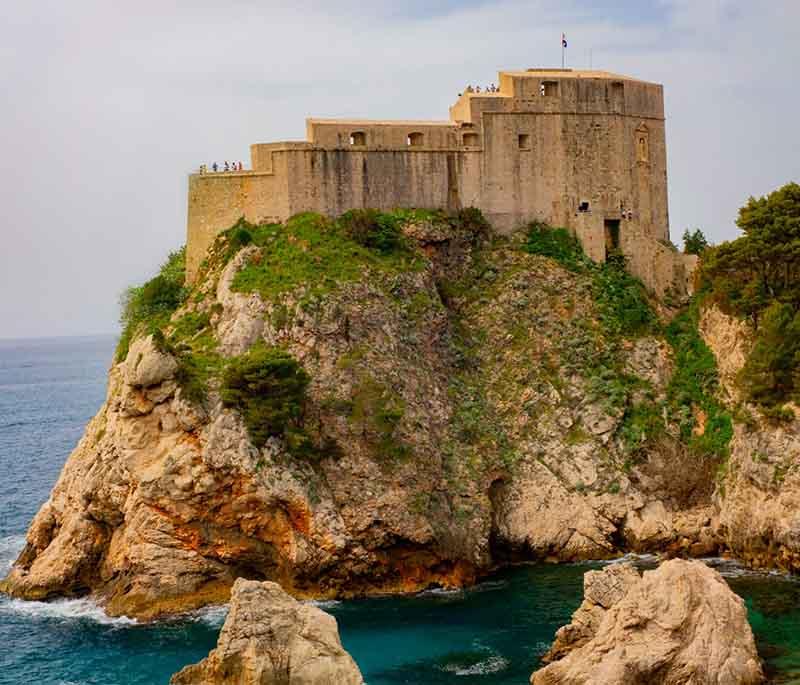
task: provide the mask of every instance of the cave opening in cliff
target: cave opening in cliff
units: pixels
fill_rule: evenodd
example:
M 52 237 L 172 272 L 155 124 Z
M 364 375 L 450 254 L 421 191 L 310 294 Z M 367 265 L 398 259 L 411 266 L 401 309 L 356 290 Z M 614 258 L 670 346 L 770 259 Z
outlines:
M 505 513 L 508 496 L 508 486 L 504 477 L 497 477 L 491 483 L 488 494 L 491 505 L 491 526 L 489 540 L 489 548 L 493 563 L 508 563 L 520 557 L 519 551 L 515 550 L 503 533 L 501 523 Z

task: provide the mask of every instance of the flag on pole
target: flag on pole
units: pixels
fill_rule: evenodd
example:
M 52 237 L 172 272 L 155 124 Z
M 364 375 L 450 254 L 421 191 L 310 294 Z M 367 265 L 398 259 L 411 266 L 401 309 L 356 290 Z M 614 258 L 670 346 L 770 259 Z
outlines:
M 562 43 L 562 47 L 565 48 L 567 47 L 567 41 L 564 33 L 562 33 L 562 37 L 561 39 Z

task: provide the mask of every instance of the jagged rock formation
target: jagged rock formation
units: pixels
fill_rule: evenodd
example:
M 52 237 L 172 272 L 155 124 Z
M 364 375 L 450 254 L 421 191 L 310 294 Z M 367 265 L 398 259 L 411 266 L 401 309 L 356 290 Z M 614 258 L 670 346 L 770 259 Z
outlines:
M 601 571 L 591 571 L 584 575 L 584 600 L 568 625 L 558 630 L 554 644 L 544 658 L 549 664 L 531 675 L 531 685 L 682 685 L 687 682 L 696 685 L 754 685 L 764 680 L 743 600 L 734 594 L 719 574 L 700 562 L 675 559 L 664 563 L 657 570 L 645 571 L 642 577 L 630 565 L 613 565 Z
M 794 420 L 779 422 L 765 420 L 756 408 L 743 403 L 735 380 L 746 360 L 752 337 L 746 324 L 721 312 L 716 306 L 704 309 L 699 329 L 718 360 L 721 379 L 730 404 L 739 404 L 740 408 L 731 446 L 731 453 L 724 477 L 717 489 L 715 503 L 719 513 L 719 534 L 733 553 L 751 566 L 767 568 L 776 567 L 795 572 L 800 571 L 800 408 L 789 404 L 795 415 Z
M 625 550 L 706 553 L 716 550 L 715 525 L 707 498 L 687 503 L 664 492 L 670 482 L 671 454 L 654 448 L 632 460 L 619 433 L 627 401 L 614 370 L 639 394 L 663 395 L 672 368 L 668 347 L 654 336 L 621 343 L 608 339 L 600 323 L 590 280 L 503 239 L 477 247 L 475 238 L 434 221 L 407 224 L 406 233 L 416 246 L 409 257 L 339 264 L 339 272 L 324 272 L 327 260 L 350 258 L 339 249 L 315 257 L 325 232 L 304 238 L 295 224 L 237 251 L 224 236 L 210 256 L 205 273 L 159 338 L 141 334 L 130 346 L 126 359 L 110 369 L 107 399 L 66 464 L 51 495 L 30 526 L 26 546 L 0 590 L 27 599 L 93 592 L 110 612 L 147 619 L 227 599 L 235 578 L 272 579 L 297 596 L 332 597 L 469 584 L 481 573 L 512 559 L 572 560 L 613 556 Z M 277 437 L 256 448 L 239 413 L 221 401 L 218 369 L 259 343 L 290 351 L 310 376 L 303 426 L 316 450 L 312 456 L 297 456 Z M 285 256 L 289 249 L 310 263 L 315 282 L 298 269 L 290 286 L 248 287 L 236 279 Z M 208 378 L 206 396 L 198 397 L 186 380 L 188 371 L 201 365 Z
M 284 592 L 277 583 L 239 580 L 233 586 L 229 612 L 221 631 L 216 648 L 198 664 L 187 666 L 171 678 L 170 685 L 363 685 L 363 679 L 354 661 L 341 645 L 335 618 L 316 607 L 301 604 Z

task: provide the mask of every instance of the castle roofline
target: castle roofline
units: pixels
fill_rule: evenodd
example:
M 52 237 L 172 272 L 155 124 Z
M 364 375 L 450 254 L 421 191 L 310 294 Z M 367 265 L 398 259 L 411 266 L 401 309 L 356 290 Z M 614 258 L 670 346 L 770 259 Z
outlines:
M 645 80 L 601 70 L 582 70 L 566 68 L 532 68 L 524 70 L 499 71 L 500 75 L 506 75 L 518 78 L 568 78 L 578 79 L 583 78 L 614 80 L 622 80 L 643 83 L 652 83 Z
M 414 126 L 434 126 L 453 127 L 453 122 L 445 120 L 384 120 L 362 119 L 315 118 L 309 118 L 305 121 L 310 124 L 348 125 L 359 126 L 381 125 Z

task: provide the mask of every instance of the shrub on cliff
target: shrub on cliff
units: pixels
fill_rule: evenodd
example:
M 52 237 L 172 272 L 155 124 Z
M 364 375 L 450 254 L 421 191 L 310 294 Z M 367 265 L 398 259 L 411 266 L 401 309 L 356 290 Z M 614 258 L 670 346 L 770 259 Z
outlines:
M 570 271 L 588 273 L 592 278 L 593 294 L 598 305 L 601 323 L 607 334 L 613 336 L 635 337 L 645 333 L 657 324 L 657 318 L 651 307 L 642 284 L 627 271 L 624 256 L 617 252 L 610 254 L 605 264 L 596 264 L 586 257 L 577 238 L 564 228 L 554 228 L 539 222 L 532 222 L 528 228 L 527 238 L 521 249 L 527 252 L 553 258 Z
M 391 214 L 383 213 L 374 209 L 354 209 L 344 213 L 338 220 L 348 238 L 367 248 L 374 249 L 383 254 L 388 254 L 402 247 L 403 239 L 401 228 L 401 219 Z
M 743 388 L 749 399 L 768 409 L 788 400 L 800 398 L 800 278 L 800 184 L 790 183 L 764 197 L 752 198 L 740 209 L 737 224 L 744 234 L 739 238 L 705 251 L 700 275 L 702 286 L 725 312 L 748 319 L 755 332 L 754 346 L 740 377 Z
M 578 272 L 584 270 L 589 263 L 577 238 L 564 228 L 553 228 L 541 222 L 532 222 L 528 227 L 527 239 L 522 249 L 532 254 L 536 254 L 552 258 L 571 271 Z
M 270 437 L 283 437 L 291 449 L 305 442 L 301 427 L 305 394 L 310 378 L 298 361 L 285 350 L 257 345 L 245 354 L 232 360 L 224 370 L 221 387 L 221 396 L 224 404 L 239 411 L 242 415 L 252 441 L 256 447 L 262 447 Z
M 121 309 L 120 320 L 122 331 L 115 355 L 117 361 L 121 361 L 125 358 L 131 341 L 138 332 L 153 333 L 167 322 L 170 316 L 185 300 L 188 292 L 185 286 L 185 247 L 171 253 L 157 275 L 141 286 L 132 286 L 125 290 L 120 299 Z
M 730 440 L 733 435 L 733 426 L 730 414 L 718 400 L 719 381 L 716 359 L 698 332 L 699 304 L 696 299 L 690 307 L 674 318 L 666 330 L 666 336 L 673 349 L 675 361 L 675 370 L 668 386 L 668 406 L 672 419 L 678 423 L 683 441 L 697 454 L 717 458 L 727 457 Z M 703 423 L 698 426 L 698 419 L 701 415 Z

